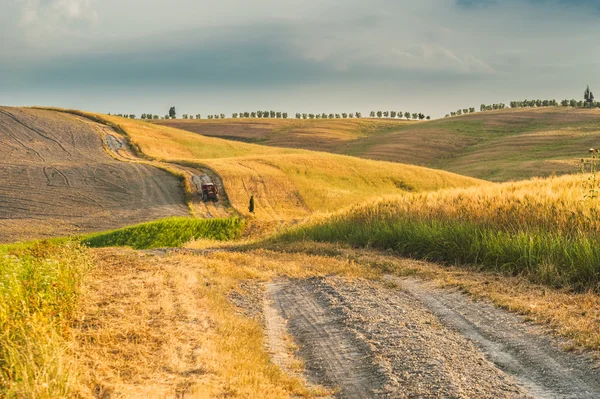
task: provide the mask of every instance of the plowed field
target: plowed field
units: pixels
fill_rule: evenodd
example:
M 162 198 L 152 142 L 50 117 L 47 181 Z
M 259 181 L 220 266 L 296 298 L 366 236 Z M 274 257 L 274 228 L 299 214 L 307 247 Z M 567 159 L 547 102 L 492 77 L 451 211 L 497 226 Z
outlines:
M 110 157 L 105 151 L 102 132 L 92 125 L 67 114 L 40 110 L 0 107 L 0 242 L 39 238 L 103 230 L 174 215 L 186 215 L 188 211 L 177 178 L 161 170 L 150 166 L 118 161 Z

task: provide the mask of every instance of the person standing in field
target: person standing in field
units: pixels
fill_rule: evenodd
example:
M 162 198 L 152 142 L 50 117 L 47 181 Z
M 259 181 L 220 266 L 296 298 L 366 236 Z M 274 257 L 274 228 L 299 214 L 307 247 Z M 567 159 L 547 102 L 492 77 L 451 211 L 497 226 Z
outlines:
M 254 213 L 255 208 L 254 197 L 255 196 L 251 195 L 249 203 L 249 207 L 248 209 L 250 213 Z

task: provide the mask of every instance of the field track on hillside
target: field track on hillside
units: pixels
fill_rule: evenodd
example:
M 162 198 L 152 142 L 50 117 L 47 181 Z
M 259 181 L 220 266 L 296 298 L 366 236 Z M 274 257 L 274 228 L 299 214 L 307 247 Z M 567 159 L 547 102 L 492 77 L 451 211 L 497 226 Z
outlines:
M 178 215 L 187 215 L 189 211 L 184 202 L 183 192 L 176 177 L 167 172 L 148 165 L 122 162 L 109 156 L 105 151 L 102 132 L 93 125 L 66 114 L 42 110 L 11 108 L 0 108 L 0 224 L 0 242 L 57 236 L 104 230 L 140 222 Z
M 473 300 L 457 289 L 439 288 L 436 283 L 392 275 L 378 275 L 372 265 L 341 258 L 258 250 L 245 252 L 210 250 L 202 252 L 162 250 L 140 251 L 110 248 L 95 251 L 97 262 L 73 330 L 78 361 L 86 371 L 80 388 L 111 397 L 201 397 L 270 398 L 306 397 L 315 398 L 516 398 L 597 398 L 600 392 L 596 357 L 560 348 L 566 342 L 550 336 L 547 329 L 484 301 Z M 419 266 L 412 260 L 396 259 L 397 265 L 408 270 Z M 432 264 L 426 266 L 444 273 L 444 269 Z
M 116 131 L 109 126 L 100 124 L 82 117 L 76 117 L 84 122 L 90 124 L 103 133 L 107 151 L 114 157 L 119 160 L 126 162 L 141 164 L 169 171 L 186 179 L 187 200 L 188 204 L 195 216 L 205 218 L 226 217 L 230 216 L 231 211 L 223 182 L 218 175 L 208 168 L 197 165 L 194 167 L 184 166 L 172 163 L 165 163 L 158 161 L 150 161 L 139 157 L 131 148 L 126 137 Z M 215 202 L 210 201 L 202 202 L 202 189 L 201 187 L 203 183 L 213 183 L 218 186 L 220 200 Z

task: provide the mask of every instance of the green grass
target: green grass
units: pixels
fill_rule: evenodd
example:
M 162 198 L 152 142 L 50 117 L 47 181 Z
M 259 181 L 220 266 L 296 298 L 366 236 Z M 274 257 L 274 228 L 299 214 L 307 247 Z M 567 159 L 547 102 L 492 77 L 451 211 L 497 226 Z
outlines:
M 600 240 L 582 235 L 575 238 L 560 234 L 543 231 L 527 231 L 509 232 L 467 222 L 453 221 L 417 221 L 406 218 L 399 217 L 395 220 L 373 220 L 368 223 L 352 219 L 336 220 L 314 226 L 299 228 L 280 237 L 283 241 L 310 240 L 321 242 L 339 242 L 361 247 L 369 247 L 393 251 L 403 256 L 431 261 L 461 264 L 474 264 L 486 269 L 513 275 L 525 275 L 532 281 L 556 287 L 570 287 L 576 290 L 592 289 L 600 292 Z
M 68 397 L 74 380 L 68 360 L 65 333 L 68 329 L 76 305 L 82 279 L 91 264 L 85 249 L 77 244 L 71 243 L 57 245 L 46 242 L 25 244 L 5 245 L 0 247 L 0 398 L 49 398 Z
M 477 265 L 482 268 L 512 275 L 523 275 L 534 282 L 560 288 L 571 288 L 577 291 L 593 290 L 600 293 L 600 202 L 596 199 L 584 200 L 581 184 L 583 178 L 592 179 L 591 174 L 527 181 L 467 189 L 446 190 L 432 193 L 417 193 L 387 199 L 363 206 L 358 206 L 327 217 L 316 218 L 311 222 L 293 228 L 274 237 L 274 241 L 308 240 L 349 244 L 355 246 L 391 250 L 403 256 L 439 262 Z
M 240 236 L 244 227 L 244 222 L 241 218 L 218 219 L 196 219 L 176 217 L 110 231 L 90 235 L 83 238 L 82 242 L 89 247 L 127 246 L 137 249 L 147 249 L 165 247 L 178 247 L 185 243 L 195 239 L 203 238 L 219 240 L 230 240 Z

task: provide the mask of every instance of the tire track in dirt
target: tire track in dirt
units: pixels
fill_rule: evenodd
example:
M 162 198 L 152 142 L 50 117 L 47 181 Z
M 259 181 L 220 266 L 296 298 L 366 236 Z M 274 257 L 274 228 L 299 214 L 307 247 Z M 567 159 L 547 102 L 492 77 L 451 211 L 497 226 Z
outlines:
M 0 107 L 0 159 L 2 163 L 0 170 L 0 242 L 8 242 L 71 235 L 111 229 L 172 216 L 188 215 L 188 211 L 178 181 L 168 173 L 148 165 L 120 162 L 106 152 L 103 139 L 91 125 L 67 114 L 51 111 L 32 109 Z
M 591 399 L 600 397 L 600 374 L 590 357 L 567 352 L 559 348 L 555 339 L 535 329 L 518 316 L 485 303 L 472 301 L 460 292 L 437 289 L 419 281 L 388 277 L 385 283 L 328 277 L 300 280 L 281 280 L 267 285 L 265 303 L 270 303 L 287 322 L 287 329 L 277 328 L 267 322 L 267 343 L 273 347 L 272 353 L 282 352 L 276 335 L 291 333 L 299 347 L 299 354 L 306 362 L 307 376 L 311 382 L 331 387 L 339 386 L 339 398 L 494 398 Z M 273 362 L 282 363 L 276 357 Z
M 7 116 L 30 131 L 32 131 L 36 133 L 45 139 L 53 142 L 66 153 L 67 153 L 70 158 L 72 155 L 58 140 L 53 137 L 48 133 L 40 131 L 42 129 L 35 128 L 27 124 L 20 120 L 11 113 L 4 110 L 0 109 L 0 113 L 1 113 Z
M 229 204 L 223 183 L 216 173 L 210 173 L 202 168 L 184 166 L 174 163 L 163 164 L 157 161 L 148 161 L 140 158 L 134 154 L 127 142 L 126 138 L 108 126 L 100 124 L 82 117 L 77 117 L 84 122 L 93 125 L 102 133 L 107 151 L 111 152 L 115 158 L 127 162 L 150 165 L 156 167 L 159 165 L 164 169 L 166 167 L 176 170 L 184 175 L 191 190 L 191 196 L 190 207 L 193 214 L 197 216 L 202 216 L 207 218 L 222 217 L 230 217 L 232 213 Z M 202 201 L 202 191 L 201 187 L 203 183 L 214 183 L 219 189 L 219 201 L 215 203 Z
M 417 280 L 391 278 L 398 285 L 424 304 L 447 326 L 459 332 L 477 345 L 493 363 L 520 382 L 534 397 L 542 399 L 587 399 L 600 398 L 600 372 L 590 357 L 566 352 L 558 346 L 559 342 L 516 315 L 484 302 L 475 302 L 457 291 L 436 289 Z
M 40 153 L 31 147 L 25 144 L 18 138 L 7 129 L 3 129 L 3 133 L 7 135 L 11 138 L 27 151 L 31 151 L 32 152 L 43 162 L 45 162 L 44 156 L 43 158 Z
M 42 169 L 47 181 L 48 186 L 55 186 L 54 182 L 53 184 L 54 177 L 55 173 L 58 174 L 62 179 L 63 182 L 66 187 L 71 187 L 69 180 L 64 173 L 63 173 L 58 169 L 55 167 L 43 167 Z M 51 171 L 56 172 L 54 173 L 49 173 L 49 171 Z
M 339 388 L 341 397 L 352 399 L 372 398 L 385 382 L 385 376 L 374 367 L 371 360 L 372 354 L 368 346 L 351 332 L 339 317 L 331 312 L 328 306 L 309 283 L 299 282 L 291 283 L 270 283 L 267 290 L 276 309 L 288 322 L 290 330 L 300 345 L 300 354 L 307 362 L 311 382 L 332 387 Z M 268 335 L 278 335 L 281 331 L 276 331 Z M 270 340 L 277 342 L 277 337 Z

